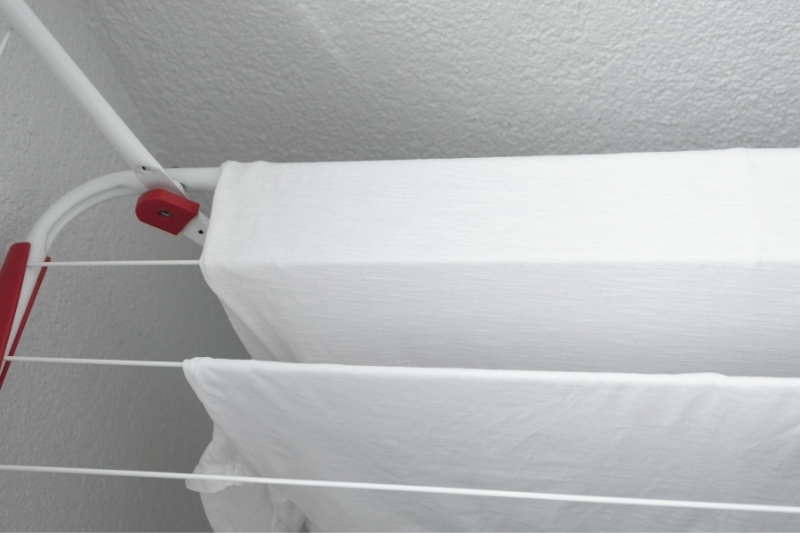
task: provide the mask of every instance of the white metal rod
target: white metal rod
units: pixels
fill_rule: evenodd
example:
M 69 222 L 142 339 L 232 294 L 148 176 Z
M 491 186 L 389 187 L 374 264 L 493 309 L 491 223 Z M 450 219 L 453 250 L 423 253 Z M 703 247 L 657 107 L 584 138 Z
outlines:
M 8 42 L 13 30 L 9 29 L 6 33 L 3 38 L 0 42 L 0 54 L 1 56 Z
M 63 85 L 84 110 L 94 121 L 101 131 L 148 189 L 161 188 L 185 196 L 182 186 L 170 178 L 155 158 L 150 153 L 43 24 L 23 0 L 0 0 L 0 14 L 33 50 L 49 70 Z
M 33 267 L 76 267 L 99 266 L 199 266 L 199 260 L 125 260 L 121 261 L 75 261 L 53 262 L 29 262 L 26 266 Z
M 126 360 L 76 358 L 56 358 L 38 357 L 14 356 L 6 359 L 9 363 L 14 362 L 56 363 L 65 364 L 79 364 L 92 365 L 115 366 L 149 367 L 158 368 L 183 368 L 183 362 L 161 361 L 148 361 Z
M 0 465 L 0 470 L 24 472 L 78 474 L 184 480 L 201 480 L 313 487 L 424 493 L 555 501 L 603 504 L 667 507 L 738 511 L 800 514 L 800 507 L 791 506 L 672 500 L 616 497 L 511 491 L 457 488 L 432 486 L 345 482 L 220 475 L 146 471 L 15 465 Z

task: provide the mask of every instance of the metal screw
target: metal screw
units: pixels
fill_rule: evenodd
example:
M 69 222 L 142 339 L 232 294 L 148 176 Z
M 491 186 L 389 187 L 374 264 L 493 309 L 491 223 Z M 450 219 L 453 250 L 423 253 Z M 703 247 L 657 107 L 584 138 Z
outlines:
M 172 212 L 171 212 L 167 210 L 162 210 L 158 212 L 159 217 L 160 216 L 165 217 L 167 218 L 172 216 Z

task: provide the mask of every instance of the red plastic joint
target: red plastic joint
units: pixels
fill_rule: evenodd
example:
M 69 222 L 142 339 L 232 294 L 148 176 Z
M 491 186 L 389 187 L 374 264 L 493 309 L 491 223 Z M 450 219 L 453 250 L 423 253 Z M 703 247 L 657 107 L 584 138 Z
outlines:
M 140 196 L 136 206 L 136 215 L 139 220 L 174 235 L 178 235 L 192 219 L 196 217 L 199 211 L 199 204 L 188 199 L 168 191 L 159 189 L 155 189 L 146 192 Z
M 11 246 L 0 270 L 0 323 L 0 367 L 0 387 L 1 389 L 10 366 L 10 359 L 3 360 L 2 356 L 11 340 L 11 333 L 14 318 L 18 305 L 30 250 L 30 243 L 16 243 Z M 8 356 L 12 357 L 16 349 L 47 269 L 42 268 L 18 330 L 14 338 Z M 51 260 L 48 256 L 47 261 Z

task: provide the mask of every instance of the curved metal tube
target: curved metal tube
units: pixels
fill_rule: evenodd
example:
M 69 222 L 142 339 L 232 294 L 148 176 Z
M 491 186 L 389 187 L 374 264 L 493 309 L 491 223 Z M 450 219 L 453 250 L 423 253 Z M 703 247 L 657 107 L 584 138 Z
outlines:
M 45 261 L 48 252 L 60 232 L 77 216 L 92 207 L 109 199 L 129 195 L 138 195 L 148 190 L 131 170 L 108 174 L 89 181 L 68 192 L 48 208 L 39 218 L 29 233 L 27 239 L 31 246 L 28 263 L 40 263 Z M 180 183 L 190 190 L 203 191 L 214 191 L 218 180 L 220 169 L 216 167 L 199 168 L 171 169 L 169 173 L 171 178 Z M 41 271 L 40 266 L 28 266 L 26 270 L 19 300 L 16 310 L 10 338 L 15 337 Z M 4 359 L 10 351 L 11 343 L 8 343 L 3 354 Z

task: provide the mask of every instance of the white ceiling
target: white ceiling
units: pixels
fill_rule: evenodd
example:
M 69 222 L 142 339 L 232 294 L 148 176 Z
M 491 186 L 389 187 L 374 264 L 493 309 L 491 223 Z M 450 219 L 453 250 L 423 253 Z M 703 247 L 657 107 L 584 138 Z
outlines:
M 167 166 L 217 165 L 226 159 L 292 161 L 488 156 L 722 148 L 736 146 L 800 146 L 800 4 L 794 1 L 640 0 L 589 1 L 385 0 L 224 0 L 84 0 L 91 27 L 102 40 L 143 118 L 153 150 Z

